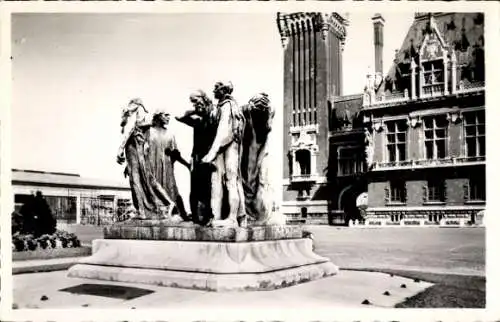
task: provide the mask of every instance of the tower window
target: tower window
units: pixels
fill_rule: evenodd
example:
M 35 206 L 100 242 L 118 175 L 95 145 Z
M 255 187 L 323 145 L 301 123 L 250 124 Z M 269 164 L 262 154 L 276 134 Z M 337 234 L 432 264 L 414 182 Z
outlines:
M 310 175 L 311 173 L 311 153 L 309 150 L 301 149 L 303 150 L 298 150 L 295 155 L 296 159 L 297 164 L 298 163 L 300 171 L 299 175 Z

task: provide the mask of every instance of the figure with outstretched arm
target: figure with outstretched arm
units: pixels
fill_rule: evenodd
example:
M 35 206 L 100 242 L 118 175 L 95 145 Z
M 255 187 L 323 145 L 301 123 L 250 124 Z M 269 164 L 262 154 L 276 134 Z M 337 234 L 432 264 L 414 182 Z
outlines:
M 214 165 L 215 170 L 212 175 L 211 206 L 214 218 L 213 226 L 237 226 L 239 219 L 245 215 L 244 208 L 244 199 L 242 182 L 240 170 L 240 159 L 242 135 L 244 124 L 244 117 L 241 110 L 232 96 L 233 87 L 230 82 L 225 83 L 219 82 L 214 85 L 214 96 L 218 101 L 217 107 L 220 114 L 216 135 L 210 149 L 201 161 L 205 163 Z M 227 193 L 228 199 L 229 213 L 223 219 L 222 209 L 224 193 Z
M 193 128 L 193 146 L 191 156 L 191 181 L 190 204 L 193 222 L 206 225 L 212 217 L 212 213 L 210 204 L 211 192 L 211 178 L 214 167 L 201 163 L 201 159 L 209 150 L 214 140 L 217 128 L 218 118 L 218 112 L 213 106 L 212 102 L 206 93 L 200 89 L 191 94 L 189 98 L 193 108 L 187 111 L 181 117 L 176 117 L 177 121 L 185 124 Z

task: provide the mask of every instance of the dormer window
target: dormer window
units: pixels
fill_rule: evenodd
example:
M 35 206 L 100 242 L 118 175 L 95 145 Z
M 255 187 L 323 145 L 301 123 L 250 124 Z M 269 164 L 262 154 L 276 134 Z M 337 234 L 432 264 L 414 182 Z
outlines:
M 424 95 L 429 96 L 437 95 L 441 95 L 444 91 L 444 81 L 445 83 L 444 74 L 444 64 L 442 58 L 437 60 L 427 61 L 422 64 L 423 70 L 423 82 L 422 87 Z
M 419 75 L 420 96 L 433 96 L 447 94 L 448 83 L 447 56 L 448 55 L 447 48 L 436 26 L 432 16 L 429 23 L 429 29 L 426 35 L 419 53 L 420 58 Z

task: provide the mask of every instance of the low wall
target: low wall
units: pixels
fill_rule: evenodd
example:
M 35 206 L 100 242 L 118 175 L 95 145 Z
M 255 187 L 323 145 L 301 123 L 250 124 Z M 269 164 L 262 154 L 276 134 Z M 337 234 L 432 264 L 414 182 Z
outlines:
M 58 258 L 79 257 L 87 256 L 91 255 L 92 251 L 91 247 L 83 246 L 84 247 L 72 248 L 59 248 L 43 250 L 43 249 L 31 251 L 12 252 L 12 260 L 15 261 L 31 260 L 50 259 Z
M 312 213 L 308 214 L 304 217 L 303 218 L 301 214 L 286 214 L 287 222 L 287 224 L 298 224 L 319 225 L 328 225 L 329 223 L 328 218 L 328 214 L 319 213 L 317 214 L 310 214 Z

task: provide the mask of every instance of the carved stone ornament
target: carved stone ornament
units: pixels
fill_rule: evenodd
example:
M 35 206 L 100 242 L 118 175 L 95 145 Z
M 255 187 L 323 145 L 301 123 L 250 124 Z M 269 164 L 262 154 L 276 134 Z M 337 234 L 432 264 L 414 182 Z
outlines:
M 385 198 L 385 202 L 386 204 L 390 202 L 390 188 L 386 186 L 384 190 L 385 194 L 384 193 Z
M 376 132 L 380 132 L 383 131 L 383 125 L 382 121 L 377 121 L 379 122 L 374 123 L 373 128 Z
M 322 39 L 325 40 L 326 40 L 328 34 L 329 28 L 327 24 L 324 24 L 322 28 Z
M 283 49 L 284 48 L 286 48 L 289 42 L 289 38 L 287 37 L 282 37 L 281 40 Z
M 413 128 L 415 128 L 421 125 L 422 121 L 421 121 L 420 117 L 416 116 L 409 116 L 407 119 L 407 125 Z
M 312 142 L 307 132 L 308 131 L 302 130 L 300 131 L 300 135 L 297 141 L 296 146 L 298 146 L 300 148 L 306 148 L 304 147 L 309 146 L 313 143 Z
M 437 40 L 433 39 L 431 40 L 433 41 L 429 41 L 426 48 L 427 52 L 427 54 L 431 60 L 437 57 L 438 49 L 438 44 Z
M 328 33 L 330 29 L 329 22 L 328 24 L 329 16 L 329 15 L 324 13 L 323 15 L 322 13 L 322 39 L 325 40 L 326 40 Z
M 428 190 L 427 183 L 425 183 L 422 187 L 423 201 L 424 203 L 428 201 Z
M 460 122 L 462 118 L 461 112 L 459 111 L 455 111 L 457 112 L 452 112 L 447 114 L 447 120 L 453 122 L 451 123 L 456 124 Z
M 463 196 L 465 201 L 469 201 L 470 191 L 469 182 L 466 182 L 463 186 Z
M 371 125 L 372 121 L 372 117 L 371 115 L 367 116 L 369 115 L 363 115 L 363 123 L 367 125 Z

